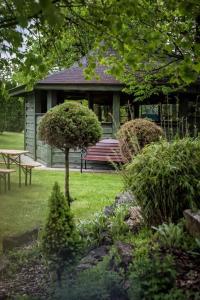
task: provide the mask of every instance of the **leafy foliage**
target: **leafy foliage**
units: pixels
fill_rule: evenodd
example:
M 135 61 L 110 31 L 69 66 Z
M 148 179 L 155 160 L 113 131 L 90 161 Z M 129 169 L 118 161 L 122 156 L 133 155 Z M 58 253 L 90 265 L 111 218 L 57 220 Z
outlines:
M 94 144 L 100 139 L 102 131 L 100 124 L 94 112 L 82 105 L 76 102 L 71 102 L 67 101 L 62 104 L 56 106 L 48 111 L 44 116 L 41 121 L 39 125 L 39 135 L 40 139 L 51 146 L 56 147 L 63 151 L 65 154 L 65 195 L 69 204 L 71 198 L 69 194 L 69 149 L 71 148 L 75 149 L 78 148 L 82 149 Z
M 158 256 L 154 255 L 153 257 L 147 257 L 140 260 L 136 260 L 133 265 L 129 278 L 130 283 L 130 287 L 128 292 L 130 300 L 135 299 L 133 300 L 146 299 L 152 300 L 157 299 L 163 299 L 163 296 L 168 293 L 171 289 L 175 287 L 175 283 L 176 273 L 174 269 L 172 257 L 168 255 L 162 259 Z
M 200 159 L 199 155 L 200 147 L 200 139 L 185 138 L 181 140 L 176 140 L 170 143 L 164 140 L 159 143 L 146 146 L 141 153 L 137 155 L 133 161 L 127 166 L 127 171 L 125 179 L 125 187 L 131 190 L 136 197 L 139 206 L 141 206 L 141 211 L 143 218 L 148 225 L 158 225 L 164 222 L 176 222 L 181 218 L 184 209 L 189 208 L 200 207 L 200 187 L 199 183 L 200 177 Z
M 158 141 L 160 138 L 164 136 L 164 133 L 161 127 L 157 126 L 154 122 L 144 119 L 136 119 L 127 122 L 121 127 L 117 134 L 118 140 L 119 138 L 120 149 L 124 159 L 126 162 L 130 162 L 132 160 L 133 156 L 137 154 L 145 145 Z
M 8 81 L 5 85 L 2 80 L 2 82 L 0 82 L 0 133 L 4 131 L 6 131 L 21 132 L 24 128 L 24 103 L 22 98 L 10 98 L 6 89 L 11 87 L 11 83 L 9 82 Z
M 75 225 L 72 214 L 64 196 L 61 192 L 59 185 L 55 182 L 52 193 L 49 199 L 49 207 L 50 209 L 49 214 L 42 238 L 42 250 L 45 256 L 57 271 L 59 275 L 66 262 L 71 263 L 76 256 L 79 246 L 79 239 L 77 233 L 75 229 Z
M 156 231 L 155 235 L 159 242 L 161 246 L 166 248 L 168 249 L 177 248 L 186 249 L 194 243 L 192 239 L 184 230 L 184 225 L 182 221 L 177 224 L 170 223 L 168 224 L 163 223 L 157 227 L 153 227 Z
M 121 206 L 116 209 L 114 216 L 108 217 L 103 213 L 96 214 L 91 221 L 81 221 L 78 225 L 79 232 L 82 238 L 85 242 L 87 247 L 96 246 L 101 245 L 106 242 L 106 243 L 110 242 L 111 243 L 116 240 L 120 240 L 121 238 L 125 238 L 129 233 L 129 228 L 125 221 L 127 214 L 128 210 L 126 206 Z
M 100 124 L 97 119 L 96 115 L 90 110 L 86 107 L 76 102 L 67 101 L 62 104 L 58 105 L 51 109 L 45 114 L 40 123 L 39 128 L 40 139 L 52 146 L 60 149 L 64 151 L 67 147 L 68 149 L 72 148 L 74 149 L 79 148 L 85 148 L 90 145 L 94 144 L 100 139 L 102 130 Z
M 0 62 L 1 69 L 9 68 L 9 59 L 12 63 L 12 70 L 22 66 L 23 82 L 28 82 L 36 80 L 55 66 L 69 65 L 88 53 L 90 57 L 89 67 L 85 73 L 90 76 L 94 73 L 95 66 L 97 61 L 108 66 L 109 72 L 126 84 L 129 91 L 134 92 L 137 98 L 142 99 L 148 97 L 153 93 L 167 93 L 172 89 L 176 89 L 180 86 L 187 85 L 197 80 L 200 72 L 199 55 L 200 26 L 199 13 L 200 5 L 198 0 L 188 1 L 167 0 L 162 2 L 153 2 L 125 0 L 97 1 L 84 1 L 74 0 L 69 2 L 61 0 L 53 1 L 9 0 L 0 4 L 1 18 L 0 24 L 2 56 Z

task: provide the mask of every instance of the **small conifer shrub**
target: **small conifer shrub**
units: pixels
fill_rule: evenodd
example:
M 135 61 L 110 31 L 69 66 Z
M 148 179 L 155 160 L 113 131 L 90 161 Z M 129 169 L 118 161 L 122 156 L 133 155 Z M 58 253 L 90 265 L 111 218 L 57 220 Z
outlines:
M 59 281 L 63 270 L 65 263 L 71 263 L 75 257 L 78 251 L 80 245 L 78 236 L 76 231 L 72 213 L 71 214 L 70 208 L 63 194 L 60 190 L 58 183 L 54 183 L 53 190 L 49 199 L 49 209 L 50 209 L 47 221 L 42 238 L 42 250 L 45 256 L 50 263 L 50 264 L 56 271 Z

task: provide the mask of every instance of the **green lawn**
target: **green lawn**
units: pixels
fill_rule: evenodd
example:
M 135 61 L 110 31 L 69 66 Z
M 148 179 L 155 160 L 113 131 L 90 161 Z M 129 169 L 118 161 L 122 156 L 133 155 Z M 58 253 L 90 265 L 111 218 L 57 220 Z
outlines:
M 48 199 L 51 192 L 52 186 L 56 180 L 63 188 L 64 178 L 64 171 L 58 170 L 59 171 L 33 170 L 33 181 L 32 186 L 23 186 L 19 189 L 18 182 L 18 173 L 12 174 L 11 179 L 11 184 L 12 190 L 6 193 L 0 194 L 0 245 L 3 236 L 6 235 L 22 232 L 36 226 L 41 226 L 45 221 L 48 211 Z M 122 187 L 122 183 L 120 177 L 115 174 L 89 173 L 71 172 L 70 177 L 71 196 L 76 199 L 72 204 L 72 210 L 76 219 L 89 219 L 93 217 L 94 213 L 100 211 L 105 206 L 113 202 L 117 193 L 119 193 Z M 0 136 L 0 144 L 3 149 L 3 147 L 16 148 L 16 144 L 20 145 L 20 139 L 24 139 L 18 134 L 5 133 L 4 144 L 2 144 L 2 136 Z M 11 136 L 15 144 L 6 140 L 6 136 L 9 140 Z
M 23 149 L 24 147 L 24 135 L 25 134 L 21 133 L 5 132 L 2 134 L 0 134 L 0 149 Z

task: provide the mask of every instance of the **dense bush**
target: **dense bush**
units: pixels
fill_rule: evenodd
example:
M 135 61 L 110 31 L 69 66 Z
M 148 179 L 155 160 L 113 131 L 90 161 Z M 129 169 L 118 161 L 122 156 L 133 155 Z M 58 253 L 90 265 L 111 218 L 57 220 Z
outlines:
M 1 81 L 0 83 L 0 134 L 4 131 L 8 131 L 21 132 L 24 128 L 24 99 L 20 98 L 9 97 L 8 92 L 5 88 Z M 11 88 L 9 85 L 7 88 Z
M 170 290 L 174 288 L 175 286 L 176 273 L 173 264 L 173 260 L 171 256 L 167 256 L 161 259 L 158 255 L 153 255 L 155 256 L 143 258 L 142 260 L 136 260 L 133 264 L 132 270 L 130 272 L 129 282 L 130 286 L 128 294 L 129 294 L 129 299 L 132 300 L 149 299 L 147 300 L 159 299 L 161 300 L 165 294 L 168 294 Z
M 146 119 L 137 119 L 126 122 L 122 127 L 121 127 L 117 134 L 117 136 L 119 140 L 121 152 L 126 163 L 131 161 L 133 156 L 135 155 L 146 145 L 159 140 L 164 134 L 162 128 L 158 126 L 153 122 Z
M 156 144 L 152 144 L 144 148 L 141 154 L 138 154 L 132 162 L 127 167 L 127 171 L 125 179 L 125 187 L 131 190 L 136 197 L 139 207 L 141 205 L 142 215 L 147 224 L 152 225 L 158 225 L 164 222 L 177 222 L 183 215 L 183 210 L 187 208 L 200 208 L 200 139 L 185 138 L 181 140 L 176 140 L 170 143 L 164 140 Z
M 48 219 L 44 231 L 42 239 L 42 250 L 45 256 L 50 263 L 57 272 L 58 278 L 60 278 L 65 262 L 71 263 L 75 257 L 79 248 L 79 239 L 77 233 L 75 229 L 75 224 L 69 207 L 64 196 L 60 190 L 59 184 L 55 183 L 52 193 L 49 199 L 49 207 L 50 209 Z
M 82 149 L 94 144 L 99 140 L 101 136 L 102 130 L 101 126 L 96 116 L 93 111 L 77 102 L 73 101 L 67 101 L 62 104 L 56 106 L 47 112 L 42 119 L 39 126 L 39 135 L 40 139 L 51 146 L 58 148 L 65 153 L 65 167 L 66 171 L 65 176 L 65 195 L 69 204 L 70 204 L 69 187 L 69 149 L 71 148 L 75 149 L 78 148 Z

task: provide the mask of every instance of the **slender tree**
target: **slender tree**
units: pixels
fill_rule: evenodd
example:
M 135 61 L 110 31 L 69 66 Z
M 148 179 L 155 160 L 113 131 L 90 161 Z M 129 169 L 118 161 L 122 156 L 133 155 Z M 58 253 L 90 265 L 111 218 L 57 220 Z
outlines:
M 100 124 L 97 119 L 96 115 L 91 110 L 84 106 L 76 102 L 71 102 L 67 101 L 62 104 L 57 106 L 56 106 L 47 112 L 42 119 L 39 128 L 39 133 L 40 139 L 51 146 L 56 147 L 64 152 L 65 156 L 65 195 L 69 204 L 70 204 L 69 185 L 69 150 L 78 148 L 82 149 L 94 144 L 100 139 L 102 130 Z

